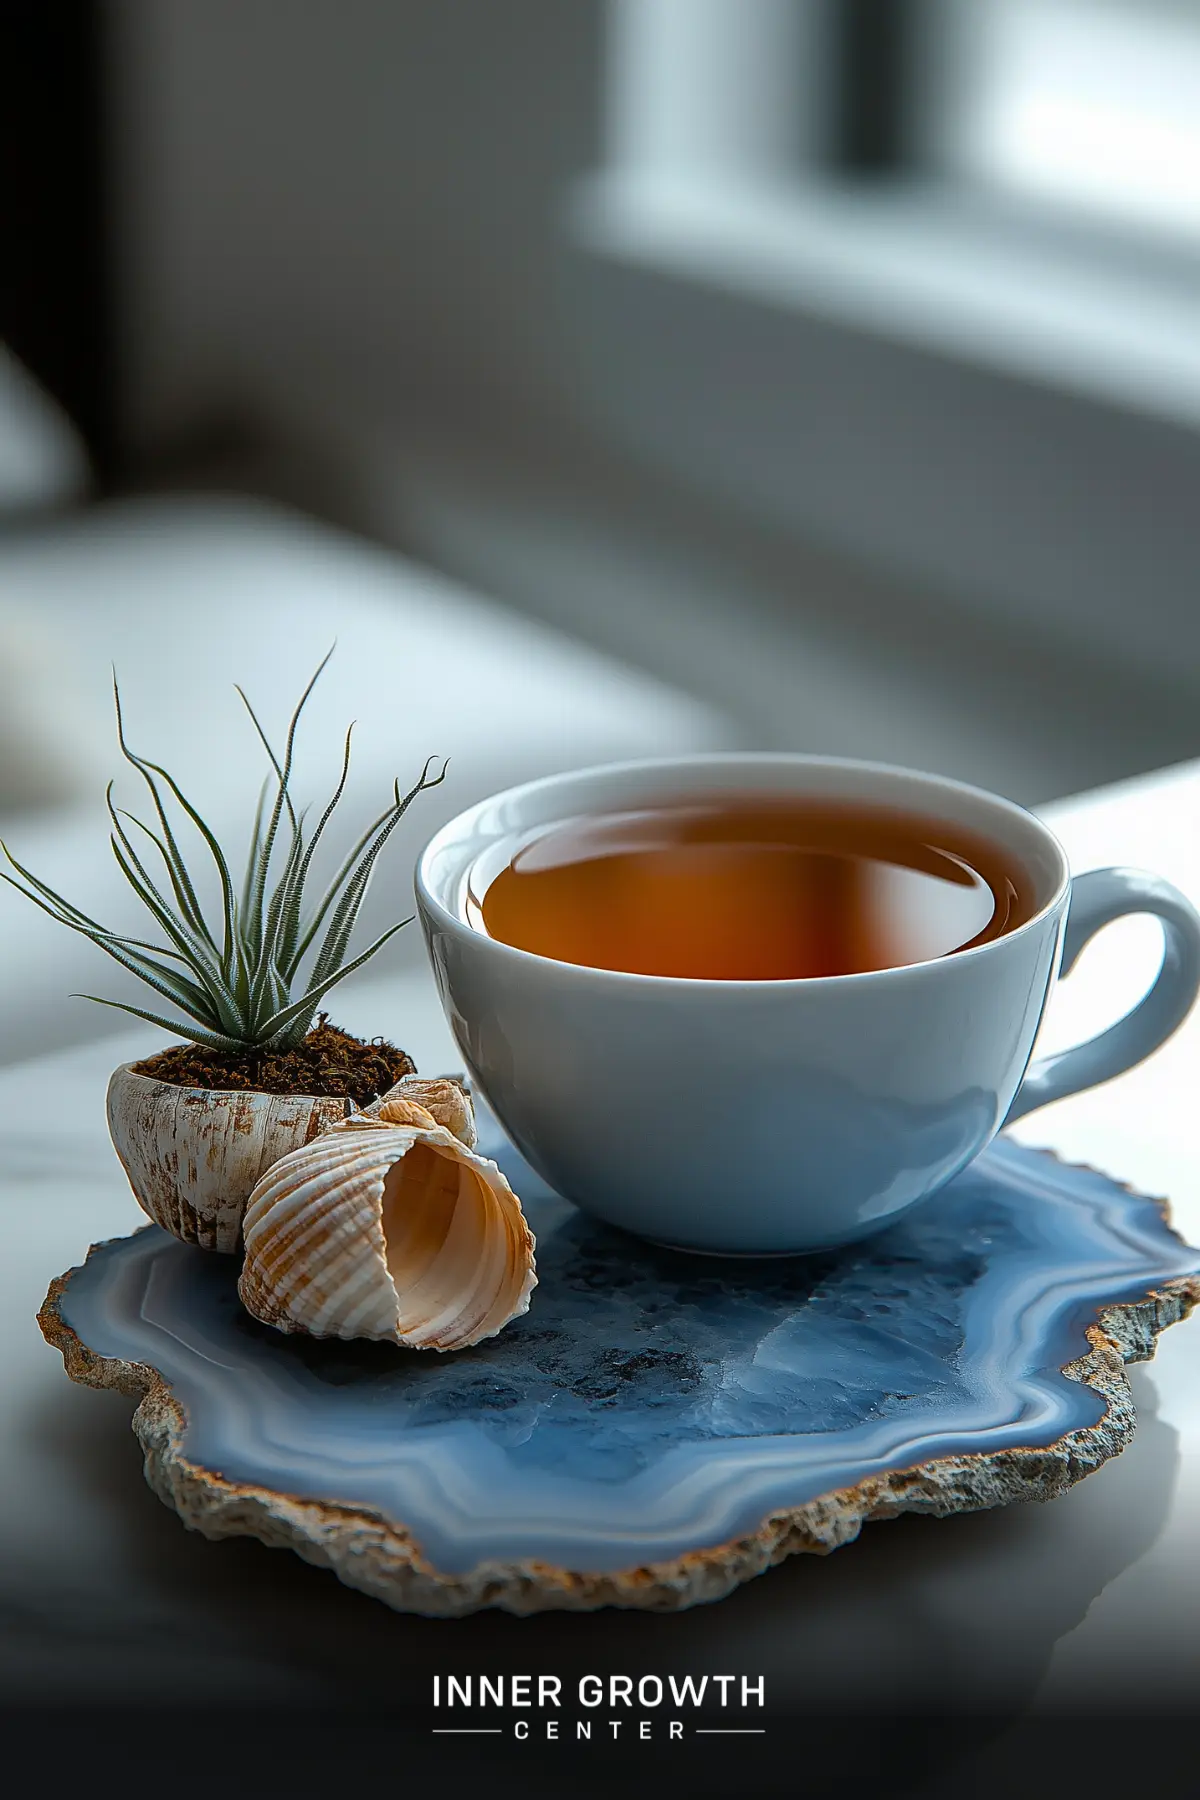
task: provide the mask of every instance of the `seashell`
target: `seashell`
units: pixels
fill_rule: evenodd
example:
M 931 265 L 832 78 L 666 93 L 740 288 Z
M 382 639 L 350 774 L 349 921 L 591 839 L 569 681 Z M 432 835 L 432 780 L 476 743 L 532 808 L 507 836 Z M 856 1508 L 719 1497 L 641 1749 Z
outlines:
M 234 1254 L 241 1244 L 243 1214 L 248 1197 L 262 1175 L 286 1153 L 314 1139 L 318 1133 L 345 1118 L 348 1102 L 342 1098 L 285 1096 L 249 1091 L 222 1091 L 180 1086 L 137 1073 L 127 1063 L 114 1070 L 107 1090 L 107 1118 L 111 1139 L 141 1209 L 158 1225 L 186 1243 Z
M 114 1070 L 107 1092 L 107 1117 L 111 1139 L 141 1209 L 157 1224 L 185 1242 L 232 1255 L 241 1249 L 244 1208 L 258 1180 L 282 1157 L 344 1119 L 352 1104 L 339 1096 L 310 1097 L 181 1086 L 138 1073 L 128 1063 Z M 388 1094 L 365 1110 L 374 1114 L 392 1096 L 412 1098 L 471 1149 L 477 1141 L 471 1096 L 454 1076 L 424 1079 L 414 1075 L 404 1077 Z
M 367 1114 L 377 1116 L 384 1105 L 405 1100 L 415 1102 L 470 1149 L 474 1149 L 477 1141 L 475 1115 L 471 1097 L 461 1080 L 452 1076 L 425 1078 L 414 1073 L 403 1077 L 380 1099 L 362 1110 Z
M 536 1278 L 532 1237 L 517 1198 L 495 1164 L 478 1155 L 413 1097 L 414 1086 L 403 1082 L 371 1110 L 355 1113 L 304 1147 L 285 1155 L 255 1186 L 245 1213 L 245 1259 L 238 1291 L 249 1313 L 280 1330 L 324 1337 L 365 1338 L 442 1351 L 466 1347 L 494 1334 L 527 1309 Z

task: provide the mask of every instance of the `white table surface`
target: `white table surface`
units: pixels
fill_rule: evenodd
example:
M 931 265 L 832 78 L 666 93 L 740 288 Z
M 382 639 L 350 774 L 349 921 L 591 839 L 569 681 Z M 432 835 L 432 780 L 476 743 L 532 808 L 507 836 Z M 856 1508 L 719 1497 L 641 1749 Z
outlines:
M 1132 1371 L 1141 1424 L 1131 1450 L 1054 1503 L 939 1521 L 908 1519 L 867 1528 L 859 1542 L 826 1560 L 799 1556 L 715 1606 L 672 1617 L 616 1613 L 436 1622 L 395 1615 L 291 1557 L 243 1540 L 214 1545 L 188 1533 L 143 1485 L 127 1398 L 72 1387 L 33 1321 L 50 1279 L 81 1259 L 88 1244 L 143 1224 L 106 1139 L 102 1093 L 112 1064 L 162 1041 L 151 1032 L 88 1046 L 0 1073 L 0 1339 L 4 1380 L 0 1384 L 0 1706 L 85 1696 L 114 1704 L 136 1692 L 140 1706 L 379 1704 L 427 1736 L 429 1671 L 543 1669 L 571 1678 L 586 1670 L 766 1670 L 773 1706 L 907 1712 L 965 1709 L 990 1721 L 978 1729 L 1000 1759 L 1038 1715 L 1058 1717 L 1079 1707 L 1181 1709 L 1200 1682 L 1200 1324 L 1171 1329 L 1152 1365 Z M 1200 1013 L 1145 1066 L 1100 1090 L 1030 1116 L 1016 1133 L 1171 1200 L 1180 1231 L 1200 1243 L 1200 1168 L 1192 1140 L 1200 1096 Z M 1200 900 L 1200 763 L 1045 809 L 1077 869 L 1123 862 L 1155 869 Z M 1059 991 L 1046 1032 L 1057 1043 L 1100 1027 L 1136 997 L 1157 965 L 1157 929 L 1134 921 L 1110 928 Z M 394 1034 L 429 1072 L 456 1062 L 429 980 L 419 973 L 357 991 L 343 1018 L 350 1028 Z

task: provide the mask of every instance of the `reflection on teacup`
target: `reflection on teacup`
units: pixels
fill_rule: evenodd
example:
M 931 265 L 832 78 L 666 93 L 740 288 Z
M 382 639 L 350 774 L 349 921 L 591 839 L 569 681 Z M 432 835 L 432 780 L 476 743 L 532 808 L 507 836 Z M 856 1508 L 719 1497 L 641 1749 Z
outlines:
M 685 803 L 571 818 L 493 845 L 470 871 L 467 916 L 477 929 L 515 947 L 563 961 L 633 973 L 715 979 L 794 979 L 853 973 L 920 962 L 986 942 L 1028 920 L 1036 906 L 1034 883 L 1003 847 L 942 820 L 854 802 L 793 797 L 767 798 L 749 794 L 699 796 Z

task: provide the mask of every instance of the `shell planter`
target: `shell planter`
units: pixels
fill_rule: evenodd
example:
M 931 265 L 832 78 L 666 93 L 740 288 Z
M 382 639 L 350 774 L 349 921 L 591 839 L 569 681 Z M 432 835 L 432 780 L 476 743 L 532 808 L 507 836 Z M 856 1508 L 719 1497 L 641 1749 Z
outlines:
M 346 1117 L 346 1101 L 339 1097 L 292 1096 L 183 1087 L 140 1074 L 127 1064 L 117 1067 L 108 1084 L 107 1113 L 110 1136 L 138 1203 L 151 1219 L 182 1241 L 233 1255 L 241 1246 L 243 1217 L 248 1197 L 263 1173 L 282 1157 Z
M 271 770 L 259 796 L 240 884 L 212 831 L 167 770 L 130 750 L 114 677 L 117 732 L 121 755 L 145 784 L 155 823 L 151 826 L 113 803 L 113 782 L 106 792 L 113 854 L 130 888 L 159 931 L 158 943 L 110 930 L 55 891 L 0 845 L 14 873 L 0 878 L 65 927 L 85 937 L 177 1010 L 173 1016 L 122 1001 L 85 996 L 174 1032 L 185 1043 L 113 1073 L 106 1098 L 110 1134 L 140 1207 L 161 1227 L 188 1244 L 231 1254 L 241 1249 L 244 1207 L 259 1178 L 272 1164 L 415 1070 L 411 1058 L 379 1037 L 369 1044 L 332 1027 L 318 1010 L 326 994 L 380 951 L 409 920 L 400 920 L 354 956 L 349 944 L 378 857 L 415 798 L 446 776 L 429 777 L 430 761 L 406 794 L 395 781 L 393 797 L 341 863 L 320 899 L 310 899 L 315 854 L 344 794 L 350 767 L 351 729 L 346 732 L 337 787 L 312 827 L 290 791 L 297 726 L 332 650 L 312 677 L 291 716 L 282 755 L 276 755 L 242 689 L 238 689 Z M 220 901 L 206 913 L 179 839 L 200 844 Z
M 76 1380 L 141 1395 L 135 1418 L 151 1486 L 190 1526 L 213 1538 L 244 1533 L 293 1549 L 396 1608 L 452 1616 L 493 1604 L 515 1612 L 612 1604 L 667 1609 L 719 1598 L 789 1554 L 845 1545 L 865 1522 L 912 1509 L 941 1514 L 1057 1495 L 1127 1444 L 1134 1421 L 1124 1363 L 1152 1356 L 1156 1335 L 1200 1300 L 1200 1256 L 1170 1231 L 1161 1206 L 1095 1173 L 1000 1139 L 938 1198 L 866 1243 L 828 1255 L 764 1262 L 691 1257 L 660 1250 L 593 1222 L 547 1190 L 484 1118 L 479 1143 L 521 1195 L 539 1242 L 536 1304 L 497 1336 L 451 1355 L 281 1333 L 257 1323 L 239 1304 L 234 1260 L 200 1255 L 153 1227 L 101 1246 L 51 1288 L 39 1320 Z

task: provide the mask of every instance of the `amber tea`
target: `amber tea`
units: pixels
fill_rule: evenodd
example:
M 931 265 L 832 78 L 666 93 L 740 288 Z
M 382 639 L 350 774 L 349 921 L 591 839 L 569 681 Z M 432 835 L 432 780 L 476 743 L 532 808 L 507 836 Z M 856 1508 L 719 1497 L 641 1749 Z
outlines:
M 572 819 L 550 827 L 523 845 L 476 898 L 472 911 L 488 936 L 558 961 L 641 974 L 719 980 L 773 980 L 844 975 L 922 962 L 988 942 L 1033 916 L 1032 881 L 1004 849 L 945 822 L 853 802 L 753 797 L 728 798 Z

